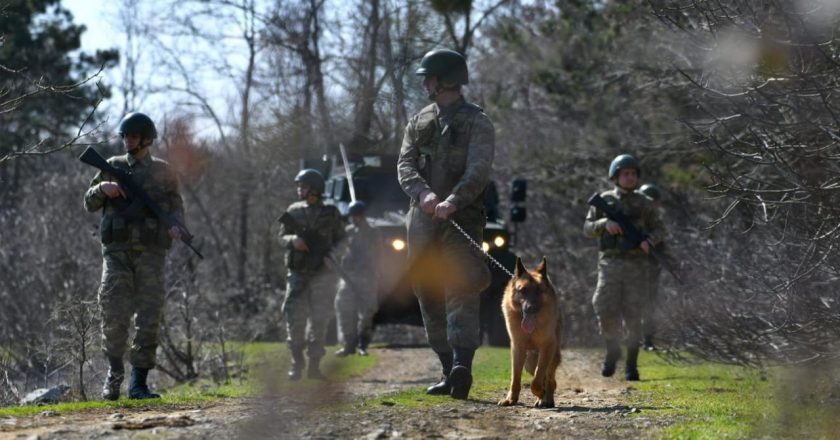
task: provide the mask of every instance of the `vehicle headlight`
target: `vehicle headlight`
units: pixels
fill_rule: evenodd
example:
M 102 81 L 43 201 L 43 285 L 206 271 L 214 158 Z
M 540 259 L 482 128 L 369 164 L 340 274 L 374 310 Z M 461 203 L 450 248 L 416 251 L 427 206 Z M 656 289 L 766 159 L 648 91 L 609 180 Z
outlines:
M 506 243 L 506 241 L 504 237 L 502 236 L 496 236 L 494 239 L 494 244 L 495 246 L 500 248 L 504 246 Z
M 396 238 L 391 241 L 391 245 L 394 250 L 399 251 L 403 251 L 406 247 L 406 242 L 400 238 Z
M 482 242 L 482 249 L 486 252 L 488 252 L 490 248 L 490 247 L 489 243 L 485 242 Z

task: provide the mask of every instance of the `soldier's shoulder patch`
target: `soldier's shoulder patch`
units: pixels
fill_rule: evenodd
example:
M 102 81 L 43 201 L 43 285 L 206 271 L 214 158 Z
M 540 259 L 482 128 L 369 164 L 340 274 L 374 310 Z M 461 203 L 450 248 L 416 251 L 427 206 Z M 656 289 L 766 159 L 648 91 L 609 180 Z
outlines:
M 306 208 L 306 202 L 304 201 L 296 201 L 289 205 L 287 212 Z

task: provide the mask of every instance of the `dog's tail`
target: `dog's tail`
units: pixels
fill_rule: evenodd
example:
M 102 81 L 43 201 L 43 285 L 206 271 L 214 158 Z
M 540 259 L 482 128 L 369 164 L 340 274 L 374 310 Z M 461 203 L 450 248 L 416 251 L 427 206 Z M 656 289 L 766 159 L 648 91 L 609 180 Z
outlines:
M 524 368 L 527 372 L 533 376 L 535 374 L 535 370 L 538 362 L 539 352 L 536 350 L 527 350 Z

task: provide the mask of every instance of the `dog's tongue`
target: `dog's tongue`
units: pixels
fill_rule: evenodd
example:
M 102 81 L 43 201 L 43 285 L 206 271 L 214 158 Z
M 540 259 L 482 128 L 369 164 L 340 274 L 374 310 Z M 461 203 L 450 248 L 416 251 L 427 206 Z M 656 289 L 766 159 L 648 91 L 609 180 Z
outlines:
M 531 334 L 535 330 L 536 326 L 536 318 L 534 314 L 523 313 L 523 318 L 521 324 L 521 329 L 527 334 Z

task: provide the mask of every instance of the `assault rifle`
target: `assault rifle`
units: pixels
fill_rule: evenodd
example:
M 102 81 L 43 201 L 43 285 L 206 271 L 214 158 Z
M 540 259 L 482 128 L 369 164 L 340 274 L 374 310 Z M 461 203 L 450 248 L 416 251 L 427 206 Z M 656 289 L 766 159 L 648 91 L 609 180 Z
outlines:
M 365 292 L 353 282 L 331 253 L 331 247 L 327 245 L 323 237 L 316 231 L 302 225 L 293 217 L 287 211 L 279 217 L 278 221 L 286 227 L 286 231 L 294 233 L 304 241 L 309 249 L 307 256 L 313 264 L 312 267 L 318 267 L 323 263 L 328 261 L 330 265 L 336 272 L 354 292 L 358 293 Z
M 597 192 L 588 199 L 587 203 L 604 212 L 607 218 L 619 224 L 622 230 L 623 234 L 622 248 L 626 251 L 637 248 L 644 241 L 648 241 L 649 247 L 649 254 L 671 274 L 678 283 L 683 284 L 683 282 L 672 262 L 648 240 L 648 236 L 633 224 L 627 216 L 622 212 L 609 205 Z
M 131 203 L 124 211 L 139 213 L 144 207 L 152 211 L 168 228 L 176 227 L 181 231 L 180 240 L 200 258 L 203 259 L 203 255 L 192 245 L 193 236 L 184 225 L 173 216 L 163 211 L 160 207 L 131 177 L 131 173 L 116 167 L 109 163 L 95 150 L 90 146 L 80 155 L 79 160 L 98 169 L 102 172 L 113 175 Z

